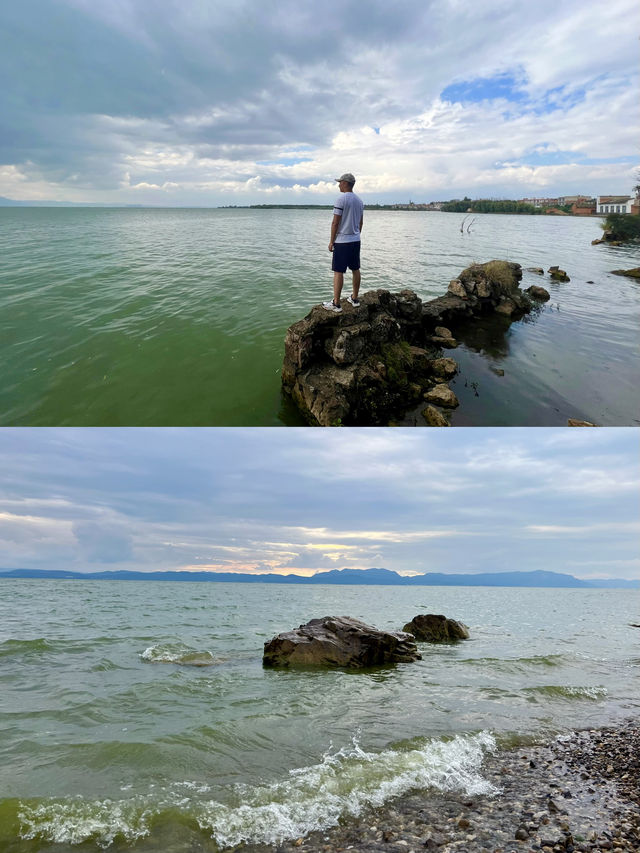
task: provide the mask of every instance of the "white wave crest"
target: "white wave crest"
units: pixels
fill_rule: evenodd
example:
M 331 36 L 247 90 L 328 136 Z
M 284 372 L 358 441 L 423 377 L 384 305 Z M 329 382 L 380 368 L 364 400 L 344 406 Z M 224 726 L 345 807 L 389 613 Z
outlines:
M 200 651 L 189 647 L 181 643 L 166 643 L 151 646 L 144 650 L 140 655 L 141 660 L 151 663 L 167 663 L 185 666 L 210 666 L 220 662 L 220 660 L 215 658 L 209 651 Z

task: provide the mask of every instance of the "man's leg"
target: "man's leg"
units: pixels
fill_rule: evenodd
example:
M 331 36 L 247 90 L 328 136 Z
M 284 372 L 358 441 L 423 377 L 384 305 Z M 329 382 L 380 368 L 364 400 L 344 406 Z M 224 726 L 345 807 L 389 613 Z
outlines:
M 333 300 L 335 305 L 340 305 L 340 299 L 344 281 L 344 273 L 334 271 L 333 282 Z
M 352 271 L 353 282 L 352 285 L 352 294 L 354 298 L 357 298 L 358 296 L 361 280 L 361 276 L 360 269 Z

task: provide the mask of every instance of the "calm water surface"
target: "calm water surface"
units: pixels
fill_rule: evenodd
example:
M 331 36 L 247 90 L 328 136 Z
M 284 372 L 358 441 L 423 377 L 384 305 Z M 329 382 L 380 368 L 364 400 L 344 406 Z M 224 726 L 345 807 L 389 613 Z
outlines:
M 280 371 L 285 330 L 330 294 L 330 258 L 327 248 L 330 210 L 174 210 L 0 208 L 0 425 L 260 425 L 300 424 L 300 419 L 280 394 Z M 462 368 L 454 389 L 462 401 L 453 425 L 564 425 L 568 417 L 582 417 L 606 425 L 638 424 L 638 332 L 640 328 L 640 284 L 610 274 L 610 270 L 640 265 L 640 248 L 589 245 L 600 234 L 599 219 L 478 215 L 470 233 L 460 233 L 461 214 L 368 211 L 363 238 L 363 289 L 411 287 L 424 299 L 436 297 L 468 264 L 502 257 L 529 266 L 559 265 L 568 271 L 572 282 L 556 285 L 525 272 L 523 287 L 540 282 L 549 288 L 553 299 L 527 322 L 499 324 L 481 338 L 471 330 L 455 354 Z
M 315 587 L 202 583 L 41 581 L 3 581 L 0 605 L 0 849 L 9 853 L 67 853 L 71 851 L 217 851 L 241 842 L 296 837 L 414 787 L 493 793 L 481 773 L 485 751 L 576 728 L 605 724 L 639 714 L 640 694 L 637 612 L 637 591 L 473 588 Z M 263 670 L 260 658 L 264 641 L 315 616 L 347 613 L 383 628 L 397 629 L 418 612 L 443 612 L 470 625 L 471 639 L 457 645 L 421 646 L 423 661 L 362 672 Z

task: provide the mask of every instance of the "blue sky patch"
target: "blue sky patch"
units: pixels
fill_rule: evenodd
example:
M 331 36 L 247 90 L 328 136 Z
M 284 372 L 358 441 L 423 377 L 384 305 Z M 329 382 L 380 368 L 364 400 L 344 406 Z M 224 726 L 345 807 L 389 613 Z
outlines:
M 528 100 L 529 96 L 522 88 L 522 77 L 508 71 L 488 78 L 481 77 L 452 84 L 441 91 L 441 99 L 449 102 L 468 103 L 477 103 L 488 100 L 503 99 L 516 103 L 521 103 Z
M 539 115 L 549 114 L 559 110 L 566 111 L 583 101 L 586 95 L 586 88 L 574 88 L 566 85 L 560 86 L 538 93 L 531 93 L 525 89 L 526 79 L 523 71 L 513 71 L 498 74 L 492 77 L 482 77 L 454 83 L 442 90 L 440 99 L 454 103 L 469 104 L 502 99 L 513 105 L 512 109 L 507 110 L 502 114 L 505 120 L 513 119 L 524 110 Z

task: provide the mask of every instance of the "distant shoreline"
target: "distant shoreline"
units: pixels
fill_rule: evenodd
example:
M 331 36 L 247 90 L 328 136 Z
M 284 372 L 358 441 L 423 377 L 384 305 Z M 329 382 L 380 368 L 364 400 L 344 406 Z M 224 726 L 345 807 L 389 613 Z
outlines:
M 0 579 L 90 580 L 192 582 L 297 584 L 310 586 L 323 585 L 397 586 L 406 587 L 440 586 L 534 588 L 621 589 L 640 589 L 640 581 L 613 578 L 590 581 L 581 580 L 570 575 L 545 571 L 461 574 L 428 573 L 412 576 L 403 576 L 387 569 L 335 570 L 319 573 L 308 577 L 292 574 L 285 575 L 267 574 L 250 575 L 230 572 L 179 571 L 145 572 L 137 571 L 77 572 L 60 570 L 8 569 L 0 571 Z
M 4 200 L 0 198 L 0 209 L 30 208 L 49 209 L 98 209 L 121 210 L 333 210 L 333 204 L 279 204 L 227 205 L 152 205 L 115 203 L 36 201 Z M 461 211 L 442 210 L 422 203 L 410 205 L 404 203 L 382 204 L 365 203 L 364 208 L 368 211 L 378 211 L 429 213 L 454 213 L 459 215 Z M 483 215 L 489 213 L 502 215 L 535 216 L 558 216 L 558 214 L 541 210 L 533 211 L 471 211 L 475 215 Z M 588 214 L 563 213 L 563 216 L 585 219 L 594 218 L 604 218 L 605 214 L 598 213 Z

